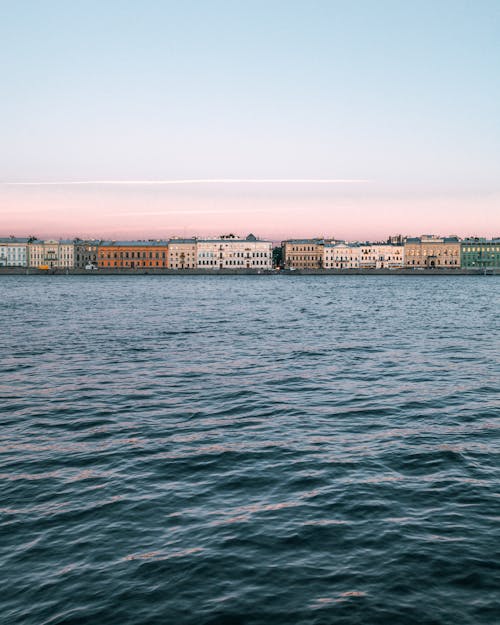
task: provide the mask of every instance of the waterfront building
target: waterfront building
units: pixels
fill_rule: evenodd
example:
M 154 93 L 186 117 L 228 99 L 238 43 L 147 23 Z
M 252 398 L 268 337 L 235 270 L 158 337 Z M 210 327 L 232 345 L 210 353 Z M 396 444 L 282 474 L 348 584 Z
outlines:
M 468 269 L 500 269 L 500 238 L 489 240 L 482 238 L 468 238 L 461 241 L 461 267 Z
M 399 234 L 396 235 L 392 235 L 388 237 L 387 243 L 393 245 L 404 245 L 405 236 L 404 238 L 403 235 Z
M 67 240 L 44 240 L 46 241 L 33 240 L 28 245 L 28 263 L 30 267 L 44 269 L 74 269 L 74 242 Z
M 405 266 L 409 268 L 460 268 L 460 242 L 457 237 L 437 237 L 429 235 L 424 235 L 420 237 L 406 239 L 404 249 Z
M 28 255 L 27 251 L 28 239 L 24 238 L 9 237 L 7 238 L 0 238 L 0 267 L 27 267 L 28 263 Z
M 185 239 L 178 238 L 180 239 L 170 239 L 168 246 L 168 266 L 172 269 L 193 269 L 197 267 L 197 238 Z
M 168 243 L 165 241 L 113 241 L 109 242 L 101 242 L 98 249 L 98 267 L 105 269 L 129 269 L 127 270 L 154 268 L 164 268 L 168 267 Z
M 323 261 L 322 266 L 326 269 L 357 269 L 360 265 L 360 255 L 361 249 L 357 244 L 339 243 L 325 243 L 323 247 Z
M 368 269 L 401 268 L 404 266 L 404 245 L 380 244 L 362 244 L 360 247 L 360 268 Z
M 197 240 L 197 268 L 202 269 L 244 269 L 267 270 L 272 269 L 272 242 L 260 240 L 251 234 L 245 239 L 231 237 L 207 240 L 203 239 Z
M 319 269 L 323 267 L 324 249 L 325 240 L 321 239 L 294 239 L 282 241 L 283 257 L 285 268 L 308 269 Z
M 98 264 L 98 255 L 99 241 L 93 240 L 89 240 L 85 241 L 80 239 L 75 239 L 74 244 L 74 269 L 84 269 L 91 265 L 97 268 Z

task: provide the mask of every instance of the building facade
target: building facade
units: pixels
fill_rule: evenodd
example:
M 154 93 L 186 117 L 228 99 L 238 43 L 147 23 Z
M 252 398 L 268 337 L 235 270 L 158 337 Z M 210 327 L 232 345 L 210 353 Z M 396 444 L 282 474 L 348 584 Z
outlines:
M 197 257 L 197 239 L 194 238 L 190 239 L 171 239 L 168 244 L 168 264 L 169 268 L 182 270 L 185 269 L 193 269 L 197 267 L 198 258 Z
M 323 265 L 324 251 L 324 247 L 325 241 L 321 239 L 298 239 L 294 240 L 287 240 L 282 242 L 283 256 L 284 265 L 286 269 L 321 269 Z
M 391 268 L 389 269 L 402 268 L 404 265 L 404 245 L 380 244 L 373 244 L 371 245 L 360 245 L 360 268 L 371 269 L 378 269 Z
M 84 241 L 79 239 L 75 239 L 74 246 L 74 265 L 75 269 L 84 269 L 91 265 L 97 268 L 98 264 L 98 257 L 99 241 Z
M 101 242 L 98 249 L 98 267 L 104 269 L 125 269 L 129 270 L 161 268 L 168 268 L 168 245 L 166 241 L 113 241 L 111 242 Z
M 323 247 L 323 269 L 355 269 L 359 268 L 360 262 L 360 256 L 361 248 L 357 245 L 350 245 L 346 243 L 338 243 L 334 244 L 326 243 Z
M 28 263 L 30 267 L 44 269 L 70 269 L 74 268 L 74 241 L 64 241 L 51 240 L 41 241 L 35 240 L 28 244 Z
M 243 269 L 266 270 L 272 269 L 272 242 L 260 240 L 250 233 L 245 240 L 236 237 L 197 241 L 197 269 Z
M 28 267 L 28 239 L 23 239 L 12 237 L 0 238 L 0 267 Z
M 461 244 L 457 237 L 441 237 L 423 236 L 416 238 L 409 238 L 405 241 L 404 250 L 405 266 L 409 268 L 445 268 L 447 269 L 460 268 L 461 258 Z
M 482 238 L 472 238 L 461 241 L 461 264 L 462 268 L 471 269 L 500 269 L 500 238 L 489 240 Z

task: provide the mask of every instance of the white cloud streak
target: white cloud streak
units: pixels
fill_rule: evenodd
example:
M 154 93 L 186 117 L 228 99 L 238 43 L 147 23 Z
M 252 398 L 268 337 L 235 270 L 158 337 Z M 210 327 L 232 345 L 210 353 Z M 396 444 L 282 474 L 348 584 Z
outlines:
M 103 185 L 128 186 L 132 185 L 145 186 L 162 185 L 160 186 L 177 185 L 231 184 L 353 184 L 370 182 L 370 180 L 362 179 L 294 179 L 277 178 L 273 179 L 254 178 L 242 179 L 218 178 L 216 179 L 181 179 L 159 180 L 95 180 L 73 181 L 40 181 L 0 182 L 0 185 L 9 186 L 98 186 Z
M 105 216 L 112 217 L 158 216 L 183 215 L 202 215 L 221 214 L 234 216 L 238 212 L 233 209 L 214 209 L 209 208 L 205 209 L 168 210 L 168 209 L 161 211 L 138 211 L 130 212 L 108 213 Z M 257 208 L 253 207 L 241 212 L 249 212 L 253 213 L 260 212 L 264 213 L 269 212 L 269 209 Z

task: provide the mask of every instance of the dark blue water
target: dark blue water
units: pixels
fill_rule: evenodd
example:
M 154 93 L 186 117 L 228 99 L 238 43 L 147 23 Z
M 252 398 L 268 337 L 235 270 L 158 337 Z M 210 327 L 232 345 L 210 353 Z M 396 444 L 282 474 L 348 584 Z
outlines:
M 492 277 L 266 277 L 75 277 L 0 277 L 0 622 L 10 624 L 286 624 L 491 624 L 500 622 L 499 315 L 500 279 Z

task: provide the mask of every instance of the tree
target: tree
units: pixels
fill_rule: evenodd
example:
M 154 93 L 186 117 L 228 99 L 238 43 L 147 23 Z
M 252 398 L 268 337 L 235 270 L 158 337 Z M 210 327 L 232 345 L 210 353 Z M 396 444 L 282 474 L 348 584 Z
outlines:
M 274 267 L 281 268 L 283 263 L 283 251 L 281 246 L 277 247 L 274 247 L 272 251 L 272 255 L 273 265 Z

